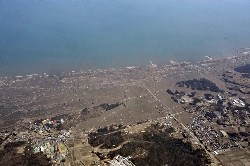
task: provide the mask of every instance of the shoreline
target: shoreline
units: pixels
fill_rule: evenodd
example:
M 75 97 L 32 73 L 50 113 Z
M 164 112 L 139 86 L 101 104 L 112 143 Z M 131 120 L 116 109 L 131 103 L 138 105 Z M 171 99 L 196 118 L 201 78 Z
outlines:
M 47 74 L 47 72 L 41 72 L 41 74 L 33 73 L 33 74 L 31 73 L 22 75 L 10 76 L 4 75 L 6 76 L 0 76 L 0 79 L 22 79 L 35 76 L 42 77 L 52 77 L 50 76 L 58 77 L 62 76 L 64 74 L 77 74 L 89 72 L 108 71 L 113 69 L 122 70 L 130 69 L 135 67 L 138 68 L 144 68 L 151 65 L 152 63 L 150 60 L 148 63 L 141 66 L 134 65 L 123 67 L 119 68 L 121 67 L 102 68 L 90 69 L 80 69 L 79 71 L 75 70 L 72 70 L 67 72 L 63 71 L 59 74 Z M 202 61 L 203 62 L 207 63 L 208 62 L 214 61 L 215 62 L 219 60 L 241 57 L 242 56 L 249 56 L 250 54 L 250 47 L 245 47 L 247 48 L 238 48 L 242 51 L 236 51 L 238 49 L 233 48 L 235 51 L 241 55 L 231 55 L 223 57 L 220 57 L 214 58 L 210 56 L 204 56 L 202 60 L 194 62 L 189 61 L 173 61 L 170 59 L 166 61 L 168 63 L 162 64 L 152 64 L 160 67 L 162 67 L 171 64 L 171 62 L 182 63 L 183 63 L 187 62 L 193 64 L 191 65 L 196 65 L 201 66 Z

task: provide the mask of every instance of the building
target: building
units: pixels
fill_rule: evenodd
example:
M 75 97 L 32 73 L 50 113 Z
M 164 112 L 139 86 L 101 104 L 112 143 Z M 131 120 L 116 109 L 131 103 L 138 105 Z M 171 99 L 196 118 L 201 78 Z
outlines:
M 228 134 L 223 130 L 220 130 L 221 133 L 223 137 L 224 137 L 228 138 Z
M 111 164 L 108 166 L 136 166 L 130 161 L 129 160 L 130 157 L 125 157 L 118 155 L 112 160 L 108 162 Z

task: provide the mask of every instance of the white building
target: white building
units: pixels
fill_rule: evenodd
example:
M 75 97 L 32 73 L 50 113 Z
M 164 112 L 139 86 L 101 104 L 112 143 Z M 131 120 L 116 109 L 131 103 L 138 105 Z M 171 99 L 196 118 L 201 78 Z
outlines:
M 125 157 L 118 155 L 112 160 L 108 162 L 111 164 L 108 166 L 136 166 L 130 161 L 129 160 L 130 157 Z

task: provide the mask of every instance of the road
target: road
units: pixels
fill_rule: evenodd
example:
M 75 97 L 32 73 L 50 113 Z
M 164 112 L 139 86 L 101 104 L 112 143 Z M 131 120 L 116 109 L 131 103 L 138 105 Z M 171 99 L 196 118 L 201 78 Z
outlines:
M 175 121 L 181 125 L 183 129 L 185 129 L 186 132 L 190 135 L 192 139 L 196 141 L 206 152 L 206 153 L 210 155 L 210 157 L 214 160 L 212 161 L 216 164 L 220 163 L 220 162 L 216 156 L 212 153 L 207 151 L 203 144 L 201 144 L 198 138 L 194 135 L 192 131 L 188 130 L 190 129 L 188 128 L 178 119 L 174 116 L 175 115 L 171 113 L 171 109 L 163 102 L 159 99 L 158 99 L 156 95 L 154 95 L 144 84 L 144 87 L 156 100 L 162 104 L 168 109 L 170 116 L 172 116 Z

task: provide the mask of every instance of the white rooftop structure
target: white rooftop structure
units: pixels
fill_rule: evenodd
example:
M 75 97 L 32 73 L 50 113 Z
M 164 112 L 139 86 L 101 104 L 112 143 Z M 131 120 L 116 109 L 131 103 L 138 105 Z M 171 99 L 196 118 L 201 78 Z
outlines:
M 130 161 L 129 160 L 130 157 L 125 157 L 118 155 L 112 160 L 108 162 L 111 164 L 108 166 L 136 166 Z

